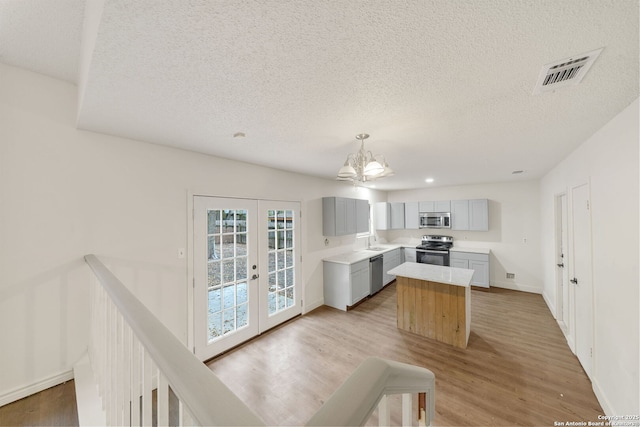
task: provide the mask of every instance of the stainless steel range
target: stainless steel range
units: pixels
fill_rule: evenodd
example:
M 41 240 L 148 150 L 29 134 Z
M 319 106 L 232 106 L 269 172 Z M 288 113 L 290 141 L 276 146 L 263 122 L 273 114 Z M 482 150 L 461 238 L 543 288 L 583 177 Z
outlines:
M 419 263 L 431 264 L 435 265 L 448 266 L 450 265 L 449 258 L 449 250 L 453 245 L 453 237 L 442 235 L 424 235 L 420 245 L 416 246 L 416 261 Z

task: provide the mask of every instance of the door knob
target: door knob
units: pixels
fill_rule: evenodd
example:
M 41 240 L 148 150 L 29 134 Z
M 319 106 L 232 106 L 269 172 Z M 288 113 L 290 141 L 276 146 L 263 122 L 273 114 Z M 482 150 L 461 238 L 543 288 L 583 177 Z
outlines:
M 557 267 L 564 268 L 564 264 L 562 263 L 556 265 L 559 266 Z
M 570 282 L 577 285 L 578 283 L 577 277 L 576 279 L 574 276 L 574 278 L 570 280 Z
M 253 275 L 252 276 L 252 280 L 254 280 L 258 278 L 259 278 L 259 274 L 255 274 Z

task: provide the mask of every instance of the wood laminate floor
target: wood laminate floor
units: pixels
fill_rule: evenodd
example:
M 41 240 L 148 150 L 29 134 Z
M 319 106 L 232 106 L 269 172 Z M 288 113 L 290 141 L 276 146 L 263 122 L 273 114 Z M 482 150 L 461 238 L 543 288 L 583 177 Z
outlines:
M 324 306 L 296 319 L 210 362 L 209 367 L 269 425 L 302 425 L 365 358 L 372 355 L 426 367 L 436 374 L 436 416 L 433 426 L 505 426 L 520 425 L 553 426 L 555 421 L 596 421 L 602 410 L 577 359 L 570 351 L 562 334 L 540 295 L 493 288 L 489 291 L 472 290 L 472 318 L 471 335 L 467 349 L 460 349 L 397 329 L 395 283 L 347 313 Z M 0 425 L 78 426 L 73 380 L 0 408 Z M 397 409 L 392 418 L 398 420 Z
M 495 288 L 488 291 L 472 290 L 472 312 L 471 333 L 467 349 L 461 349 L 400 330 L 396 326 L 396 292 L 394 283 L 349 312 L 322 307 L 292 321 L 208 363 L 209 367 L 269 425 L 302 425 L 367 356 L 377 356 L 425 367 L 436 374 L 436 415 L 432 426 L 507 426 L 520 425 L 553 426 L 554 422 L 581 421 L 598 421 L 597 416 L 602 413 L 589 381 L 540 295 Z
M 12 403 L 0 407 L 0 426 L 78 426 L 78 421 L 74 381 L 72 380 L 48 389 Z

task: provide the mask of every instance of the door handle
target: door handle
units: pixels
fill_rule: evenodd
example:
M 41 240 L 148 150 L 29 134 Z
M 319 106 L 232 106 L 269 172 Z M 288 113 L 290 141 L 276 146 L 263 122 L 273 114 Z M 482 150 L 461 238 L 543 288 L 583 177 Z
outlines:
M 577 277 L 576 279 L 574 276 L 574 278 L 570 280 L 570 282 L 577 285 L 578 283 Z
M 556 265 L 559 266 L 557 267 L 564 268 L 564 264 L 562 263 Z
M 259 278 L 259 274 L 255 274 L 253 275 L 252 275 L 251 279 L 254 280 L 258 278 Z

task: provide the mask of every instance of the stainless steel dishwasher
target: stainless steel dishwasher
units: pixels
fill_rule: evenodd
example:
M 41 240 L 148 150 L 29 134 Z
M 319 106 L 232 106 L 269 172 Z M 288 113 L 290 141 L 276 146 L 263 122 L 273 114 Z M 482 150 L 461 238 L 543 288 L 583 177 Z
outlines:
M 383 255 L 378 255 L 370 258 L 370 269 L 369 267 L 370 275 L 370 296 L 378 292 L 382 289 L 383 285 Z

